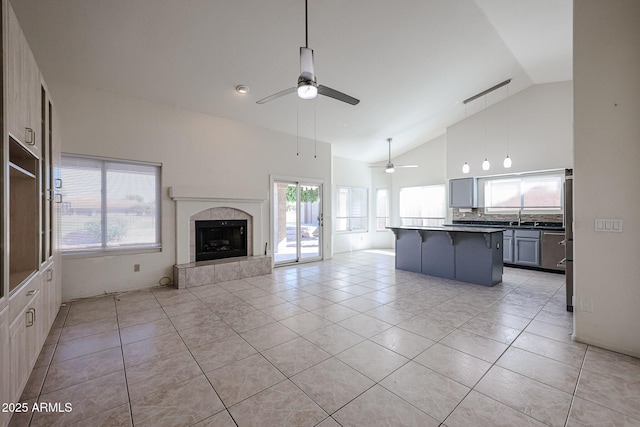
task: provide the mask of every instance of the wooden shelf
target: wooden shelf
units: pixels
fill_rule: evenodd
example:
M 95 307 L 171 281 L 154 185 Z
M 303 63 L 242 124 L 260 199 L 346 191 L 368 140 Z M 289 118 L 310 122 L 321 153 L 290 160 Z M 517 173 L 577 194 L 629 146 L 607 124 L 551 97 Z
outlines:
M 10 178 L 12 179 L 19 178 L 17 179 L 24 178 L 28 178 L 35 179 L 36 175 L 21 167 L 11 162 L 9 162 L 10 172 Z

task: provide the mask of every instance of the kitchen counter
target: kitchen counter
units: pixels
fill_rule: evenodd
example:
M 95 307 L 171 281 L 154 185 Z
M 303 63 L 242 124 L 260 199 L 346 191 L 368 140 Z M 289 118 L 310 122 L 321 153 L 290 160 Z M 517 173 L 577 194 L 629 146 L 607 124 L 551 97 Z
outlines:
M 519 226 L 516 221 L 472 221 L 454 220 L 452 224 L 446 224 L 445 227 L 481 227 L 479 228 L 496 227 L 506 229 L 526 229 L 547 230 L 564 231 L 565 229 L 563 224 L 558 222 L 522 222 Z
M 503 234 L 504 228 L 459 226 L 428 227 L 411 226 L 387 227 L 393 231 L 396 237 L 396 269 L 409 271 L 488 286 L 492 286 L 502 281 L 503 263 Z
M 472 226 L 453 224 L 454 225 L 434 226 L 410 226 L 388 227 L 387 228 L 392 230 L 397 229 L 411 230 L 418 231 L 434 231 L 457 232 L 480 233 L 491 233 L 500 232 L 504 231 L 505 227 L 488 227 Z

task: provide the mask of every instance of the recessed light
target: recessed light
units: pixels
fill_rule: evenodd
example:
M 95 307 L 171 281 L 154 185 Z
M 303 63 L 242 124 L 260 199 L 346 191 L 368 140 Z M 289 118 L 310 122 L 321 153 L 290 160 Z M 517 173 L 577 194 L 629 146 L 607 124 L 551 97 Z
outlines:
M 244 85 L 237 85 L 236 88 L 235 88 L 238 93 L 243 94 L 247 94 L 249 91 L 250 90 L 248 86 Z

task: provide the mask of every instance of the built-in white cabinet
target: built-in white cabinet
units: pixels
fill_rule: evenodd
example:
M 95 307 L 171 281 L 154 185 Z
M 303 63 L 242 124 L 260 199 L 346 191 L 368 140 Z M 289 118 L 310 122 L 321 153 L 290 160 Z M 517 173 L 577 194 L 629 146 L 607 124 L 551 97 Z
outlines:
M 7 81 L 6 94 L 9 107 L 6 113 L 7 132 L 16 140 L 26 145 L 38 157 L 41 137 L 39 128 L 40 118 L 39 112 L 40 74 L 34 57 L 11 5 L 7 3 L 7 19 L 6 23 L 7 29 L 5 33 L 8 47 L 5 59 Z
M 10 321 L 9 312 L 9 308 L 6 307 L 0 310 L 0 404 L 6 402 L 11 402 L 11 370 L 10 353 L 4 349 L 9 349 L 10 343 L 10 338 L 9 325 Z M 10 418 L 10 414 L 5 412 L 0 411 L 0 425 L 7 425 Z
M 60 170 L 60 134 L 54 107 L 46 85 L 41 78 L 37 65 L 11 6 L 7 0 L 0 0 L 2 7 L 2 67 L 5 79 L 2 119 L 2 164 L 3 176 L 1 212 L 3 223 L 0 246 L 2 250 L 1 264 L 2 282 L 0 289 L 0 402 L 18 402 L 42 347 L 58 312 L 62 300 L 58 236 L 59 199 L 55 195 L 61 191 Z M 8 426 L 11 413 L 0 413 L 0 427 Z

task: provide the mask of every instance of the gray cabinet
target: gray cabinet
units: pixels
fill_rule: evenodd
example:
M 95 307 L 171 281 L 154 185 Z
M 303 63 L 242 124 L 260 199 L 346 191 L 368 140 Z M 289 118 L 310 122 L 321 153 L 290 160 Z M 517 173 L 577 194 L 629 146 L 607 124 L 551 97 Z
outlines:
M 477 207 L 477 193 L 476 178 L 461 178 L 459 179 L 453 179 L 449 181 L 449 207 L 454 208 L 473 208 Z
M 503 262 L 506 263 L 510 263 L 510 264 L 514 263 L 514 230 L 504 230 L 503 233 Z
M 515 230 L 514 235 L 514 263 L 519 265 L 532 266 L 536 267 L 540 266 L 540 230 Z

